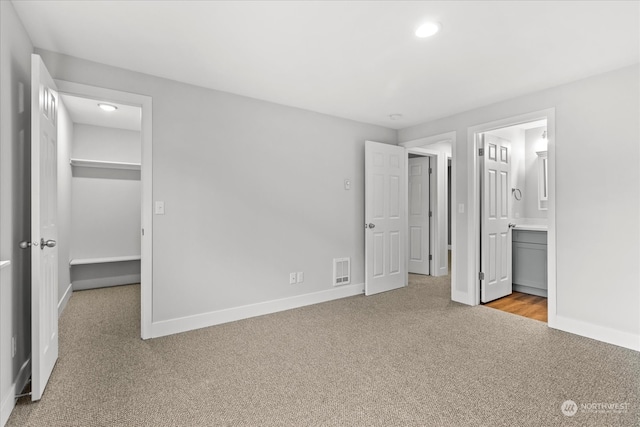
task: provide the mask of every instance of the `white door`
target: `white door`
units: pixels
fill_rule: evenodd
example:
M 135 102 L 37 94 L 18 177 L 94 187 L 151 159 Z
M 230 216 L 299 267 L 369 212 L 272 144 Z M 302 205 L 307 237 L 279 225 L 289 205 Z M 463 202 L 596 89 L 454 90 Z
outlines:
M 430 182 L 430 157 L 414 157 L 408 160 L 409 176 L 408 206 L 409 212 L 408 211 L 409 267 L 409 273 L 423 274 L 426 275 L 430 274 L 430 239 L 430 214 L 429 210 Z
M 365 145 L 365 285 L 365 294 L 370 295 L 406 286 L 406 273 L 405 260 L 407 225 L 405 210 L 406 206 L 406 151 L 403 147 L 367 141 Z
M 58 357 L 58 320 L 57 303 L 58 285 L 57 281 L 58 251 L 56 245 L 57 237 L 57 112 L 59 99 L 54 82 L 39 56 L 34 54 L 32 58 L 32 83 L 31 174 L 31 233 L 32 277 L 31 282 L 32 314 L 32 400 L 40 400 Z
M 481 135 L 481 143 L 484 139 L 484 154 L 480 157 L 481 171 L 481 297 L 481 302 L 488 302 L 512 293 L 512 242 L 509 222 L 510 218 L 510 209 L 511 157 L 509 141 L 490 135 Z

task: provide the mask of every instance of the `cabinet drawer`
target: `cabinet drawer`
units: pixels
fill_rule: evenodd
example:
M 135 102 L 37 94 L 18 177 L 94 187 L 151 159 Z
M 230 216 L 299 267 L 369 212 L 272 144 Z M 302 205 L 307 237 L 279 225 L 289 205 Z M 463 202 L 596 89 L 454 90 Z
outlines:
M 512 239 L 515 242 L 529 243 L 542 244 L 547 245 L 547 232 L 545 231 L 516 230 L 513 230 L 513 234 Z

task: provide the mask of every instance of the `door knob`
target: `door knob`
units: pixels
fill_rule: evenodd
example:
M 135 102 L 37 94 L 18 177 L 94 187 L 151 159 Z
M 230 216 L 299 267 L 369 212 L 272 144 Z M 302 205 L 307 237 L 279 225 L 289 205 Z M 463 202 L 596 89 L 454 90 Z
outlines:
M 19 247 L 22 249 L 26 249 L 32 246 L 32 243 L 27 241 L 23 241 L 19 243 Z M 37 242 L 36 245 L 37 247 Z
M 55 247 L 57 243 L 55 240 L 49 240 L 45 241 L 42 237 L 40 244 L 42 250 L 45 246 L 51 248 Z
M 512 223 L 509 223 L 508 226 L 509 229 L 517 227 L 516 226 L 516 224 Z
M 375 228 L 375 224 L 371 223 L 369 223 L 368 226 L 369 229 L 371 229 Z

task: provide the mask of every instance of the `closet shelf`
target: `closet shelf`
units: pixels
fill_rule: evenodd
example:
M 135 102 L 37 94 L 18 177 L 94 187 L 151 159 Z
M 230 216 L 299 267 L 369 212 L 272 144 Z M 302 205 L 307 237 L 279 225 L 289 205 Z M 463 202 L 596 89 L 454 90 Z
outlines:
M 137 170 L 141 170 L 141 164 L 139 163 L 114 162 L 110 161 L 103 161 L 95 160 L 81 159 L 71 158 L 69 163 L 73 166 L 80 167 L 103 168 L 114 169 Z
M 107 257 L 99 258 L 92 258 L 74 259 L 70 260 L 70 266 L 79 265 L 84 265 L 106 263 L 122 262 L 133 261 L 137 261 L 141 260 L 141 255 L 135 255 L 133 256 Z
M 0 261 L 0 269 L 4 269 L 2 268 L 9 266 L 11 263 L 11 261 L 7 260 L 5 261 Z

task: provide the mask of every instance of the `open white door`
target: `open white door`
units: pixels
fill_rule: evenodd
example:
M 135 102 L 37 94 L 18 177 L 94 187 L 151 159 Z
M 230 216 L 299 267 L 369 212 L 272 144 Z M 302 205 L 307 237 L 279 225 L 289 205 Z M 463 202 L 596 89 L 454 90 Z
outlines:
M 510 221 L 511 155 L 509 141 L 490 135 L 481 135 L 481 145 L 484 154 L 480 157 L 481 183 L 481 271 L 480 275 L 481 285 L 481 301 L 485 303 L 502 297 L 512 293 L 512 245 Z
M 409 183 L 408 217 L 409 259 L 409 273 L 413 273 L 426 275 L 430 274 L 430 214 L 429 210 L 430 192 L 430 158 L 425 156 L 412 158 L 408 159 L 409 171 L 408 175 Z
M 365 285 L 365 294 L 370 295 L 406 286 L 405 260 L 407 225 L 405 212 L 406 206 L 406 148 L 366 140 L 365 145 Z
M 41 398 L 58 356 L 58 313 L 57 309 L 58 279 L 57 217 L 57 112 L 59 99 L 54 82 L 38 54 L 32 56 L 31 169 L 31 232 L 32 278 L 31 289 L 32 307 L 32 400 L 36 401 Z

